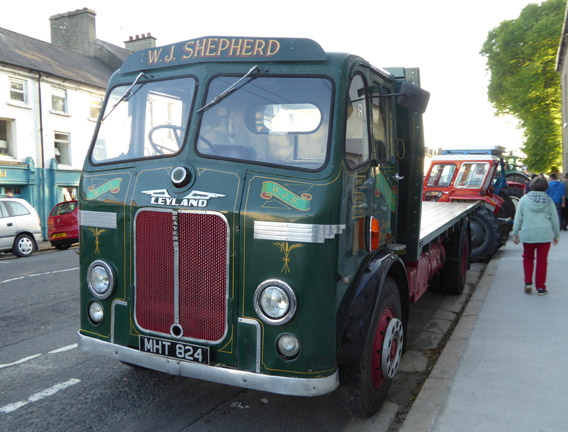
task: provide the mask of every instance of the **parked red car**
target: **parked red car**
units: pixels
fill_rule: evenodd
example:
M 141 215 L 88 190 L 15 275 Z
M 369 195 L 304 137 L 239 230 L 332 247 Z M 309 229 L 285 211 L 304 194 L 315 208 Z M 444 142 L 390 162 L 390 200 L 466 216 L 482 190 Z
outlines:
M 54 247 L 61 250 L 69 248 L 73 244 L 79 242 L 79 238 L 78 221 L 77 217 L 78 213 L 78 202 L 75 200 L 73 201 L 60 202 L 53 208 L 48 218 L 48 239 Z

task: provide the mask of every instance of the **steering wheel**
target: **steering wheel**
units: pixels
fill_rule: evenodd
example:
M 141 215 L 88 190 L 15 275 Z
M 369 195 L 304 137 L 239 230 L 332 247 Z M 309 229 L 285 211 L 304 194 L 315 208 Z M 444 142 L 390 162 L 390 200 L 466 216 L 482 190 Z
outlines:
M 219 153 L 217 150 L 216 146 L 210 141 L 206 138 L 200 135 L 198 139 L 198 142 L 201 141 L 208 147 L 210 148 L 212 154 L 217 155 L 219 155 Z
M 174 153 L 180 149 L 182 145 L 182 137 L 184 133 L 184 129 L 179 126 L 175 125 L 169 125 L 159 125 L 152 128 L 148 133 L 148 138 L 150 143 L 152 147 L 156 152 L 158 154 L 162 155 L 167 154 Z M 155 133 L 161 129 L 172 130 L 175 140 L 176 145 L 177 143 L 177 148 L 172 148 L 165 145 L 156 143 L 153 138 Z

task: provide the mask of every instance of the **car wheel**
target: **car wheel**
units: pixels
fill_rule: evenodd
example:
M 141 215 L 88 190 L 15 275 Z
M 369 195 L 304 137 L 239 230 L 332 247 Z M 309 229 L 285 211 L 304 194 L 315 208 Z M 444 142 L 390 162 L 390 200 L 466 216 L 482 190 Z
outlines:
M 21 257 L 28 257 L 32 255 L 35 249 L 35 242 L 32 237 L 26 234 L 19 234 L 16 239 L 12 251 L 16 256 Z

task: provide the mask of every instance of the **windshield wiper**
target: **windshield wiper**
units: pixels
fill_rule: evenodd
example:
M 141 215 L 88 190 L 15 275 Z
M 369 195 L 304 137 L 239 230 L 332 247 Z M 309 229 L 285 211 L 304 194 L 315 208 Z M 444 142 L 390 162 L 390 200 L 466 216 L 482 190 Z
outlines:
M 228 95 L 234 91 L 237 90 L 237 86 L 245 79 L 253 75 L 256 71 L 260 71 L 257 65 L 255 65 L 243 76 L 238 80 L 221 93 L 208 103 L 196 111 L 200 113 L 207 110 L 211 107 L 219 102 Z
M 121 102 L 131 96 L 131 92 L 132 88 L 139 82 L 141 78 L 145 78 L 145 74 L 142 72 L 140 72 L 134 81 L 120 98 L 113 106 L 111 109 L 104 117 L 101 121 L 101 123 L 105 121 L 106 119 L 115 109 Z M 132 95 L 133 95 L 143 86 L 140 86 Z

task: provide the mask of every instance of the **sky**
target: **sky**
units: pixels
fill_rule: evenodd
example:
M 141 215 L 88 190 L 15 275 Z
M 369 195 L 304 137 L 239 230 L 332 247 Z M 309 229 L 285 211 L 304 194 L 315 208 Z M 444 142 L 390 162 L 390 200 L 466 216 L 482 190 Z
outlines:
M 422 86 L 432 94 L 424 120 L 425 146 L 434 149 L 443 148 L 484 147 L 500 145 L 514 151 L 522 146 L 523 135 L 514 117 L 495 117 L 493 108 L 487 99 L 488 74 L 484 57 L 479 54 L 489 32 L 503 21 L 517 18 L 524 7 L 530 3 L 541 3 L 541 0 L 477 0 L 473 3 L 454 0 L 364 0 L 345 2 L 310 0 L 288 0 L 284 2 L 260 0 L 212 0 L 200 2 L 194 0 L 149 2 L 128 2 L 113 0 L 26 0 L 24 9 L 18 2 L 4 2 L 0 14 L 0 27 L 50 42 L 50 16 L 87 7 L 96 13 L 96 38 L 121 46 L 130 37 L 150 32 L 157 40 L 158 46 L 205 36 L 298 37 L 314 38 L 327 52 L 347 52 L 359 55 L 377 67 L 420 67 Z

